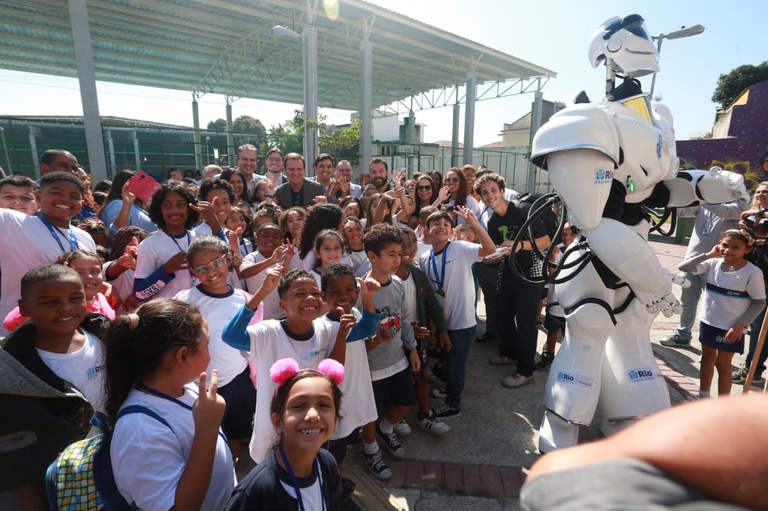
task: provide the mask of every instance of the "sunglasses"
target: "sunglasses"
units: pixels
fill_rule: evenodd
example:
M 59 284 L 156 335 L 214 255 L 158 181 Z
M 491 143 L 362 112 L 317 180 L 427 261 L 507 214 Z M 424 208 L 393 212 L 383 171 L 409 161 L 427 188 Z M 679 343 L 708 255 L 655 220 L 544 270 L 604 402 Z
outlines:
M 432 186 L 428 185 L 426 186 L 418 186 L 416 187 L 418 191 L 428 191 L 432 190 Z
M 225 265 L 227 262 L 226 260 L 227 254 L 225 254 L 219 258 L 212 261 L 206 264 L 194 267 L 193 269 L 195 273 L 201 276 L 206 275 L 209 269 L 211 270 L 215 270 Z

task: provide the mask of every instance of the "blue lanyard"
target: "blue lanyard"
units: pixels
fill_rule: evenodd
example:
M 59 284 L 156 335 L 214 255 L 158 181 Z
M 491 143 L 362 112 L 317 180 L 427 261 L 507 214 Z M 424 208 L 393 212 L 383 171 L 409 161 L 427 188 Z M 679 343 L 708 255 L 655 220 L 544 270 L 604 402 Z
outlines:
M 63 253 L 67 253 L 60 239 L 59 234 L 62 236 L 67 237 L 59 228 L 52 225 L 52 223 L 41 214 L 37 214 L 37 216 L 43 224 L 47 227 L 52 238 L 56 241 Z M 78 250 L 78 243 L 71 225 L 69 227 L 69 235 L 70 251 Z
M 194 409 L 189 405 L 178 399 L 168 395 L 160 391 L 150 387 L 142 383 L 138 383 L 137 387 L 151 394 L 156 396 L 170 401 L 190 411 Z M 229 445 L 227 438 L 220 427 L 219 430 L 219 436 L 224 440 L 226 445 Z
M 292 468 L 289 463 L 282 444 L 279 447 L 280 454 L 293 485 L 298 503 L 300 511 L 305 511 L 298 481 Z M 316 457 L 315 462 L 321 497 L 322 509 L 325 510 L 325 498 L 323 489 L 320 465 Z
M 183 249 L 182 249 L 178 242 L 177 242 L 175 237 L 163 231 L 174 243 L 178 248 L 180 252 L 187 252 Z M 189 231 L 186 231 L 187 244 L 189 247 L 190 241 L 190 236 Z
M 435 257 L 435 253 L 434 249 L 431 250 L 430 257 L 430 261 L 435 278 L 434 282 L 437 284 L 438 288 L 437 292 L 443 296 L 445 296 L 443 287 L 445 282 L 444 281 L 446 269 L 447 254 L 450 242 L 444 246 L 443 253 L 442 252 L 443 257 L 441 269 L 441 273 L 438 273 L 437 268 Z

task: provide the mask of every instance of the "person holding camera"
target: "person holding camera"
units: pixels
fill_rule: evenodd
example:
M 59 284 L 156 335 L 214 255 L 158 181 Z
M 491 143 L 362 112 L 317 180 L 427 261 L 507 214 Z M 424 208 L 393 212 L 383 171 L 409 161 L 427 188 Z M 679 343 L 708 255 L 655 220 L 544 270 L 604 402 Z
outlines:
M 750 204 L 749 194 L 745 194 L 736 201 L 729 203 L 716 205 L 704 204 L 690 208 L 678 209 L 678 215 L 689 215 L 695 213 L 695 222 L 684 260 L 689 260 L 699 255 L 705 254 L 719 243 L 720 234 L 729 229 L 738 228 L 741 214 L 749 208 Z M 689 288 L 683 288 L 681 296 L 682 312 L 675 332 L 660 342 L 662 346 L 673 347 L 682 347 L 689 346 L 692 338 L 692 328 L 696 319 L 699 301 L 702 293 L 706 286 L 706 275 L 696 274 L 687 271 L 684 276 L 690 283 Z

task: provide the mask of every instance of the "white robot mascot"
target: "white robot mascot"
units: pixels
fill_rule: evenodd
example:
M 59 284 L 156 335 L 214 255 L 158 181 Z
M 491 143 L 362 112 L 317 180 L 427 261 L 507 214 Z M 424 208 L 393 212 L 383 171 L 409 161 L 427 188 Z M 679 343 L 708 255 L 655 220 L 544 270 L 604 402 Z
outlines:
M 566 330 L 562 345 L 551 367 L 545 390 L 545 413 L 540 430 L 539 450 L 545 452 L 577 444 L 579 425 L 589 425 L 599 404 L 604 418 L 600 429 L 608 435 L 630 422 L 670 406 L 668 390 L 653 355 L 649 334 L 652 321 L 660 311 L 669 317 L 681 307 L 672 293 L 672 284 L 686 282 L 664 270 L 646 241 L 650 226 L 646 208 L 691 206 L 700 202 L 721 203 L 737 200 L 745 191 L 742 176 L 730 172 L 693 170 L 679 172 L 671 114 L 663 105 L 651 103 L 635 78 L 659 71 L 656 50 L 639 14 L 622 18 L 612 17 L 595 30 L 590 41 L 589 55 L 593 68 L 604 62 L 607 71 L 606 100 L 590 104 L 583 93 L 576 98 L 576 103 L 553 116 L 537 133 L 532 144 L 532 162 L 549 172 L 551 183 L 567 209 L 569 222 L 581 230 L 581 242 L 567 252 L 555 294 L 566 318 Z M 589 264 L 567 264 L 582 259 L 589 252 Z M 616 77 L 622 77 L 624 82 L 616 87 Z

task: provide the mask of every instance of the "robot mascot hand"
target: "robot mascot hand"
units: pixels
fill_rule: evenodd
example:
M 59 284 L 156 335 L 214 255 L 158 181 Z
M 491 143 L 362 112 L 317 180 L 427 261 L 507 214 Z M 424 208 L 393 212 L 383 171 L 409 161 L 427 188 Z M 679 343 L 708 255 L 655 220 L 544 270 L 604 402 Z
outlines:
M 561 347 L 549 371 L 544 400 L 546 410 L 540 430 L 539 450 L 545 452 L 577 444 L 579 425 L 589 425 L 599 404 L 603 417 L 602 432 L 609 435 L 628 423 L 670 406 L 668 389 L 653 356 L 649 334 L 652 321 L 660 311 L 666 316 L 680 312 L 680 305 L 672 293 L 673 276 L 663 268 L 646 241 L 650 226 L 649 208 L 670 208 L 697 205 L 700 201 L 713 204 L 735 201 L 745 193 L 742 175 L 716 170 L 679 171 L 671 113 L 664 106 L 650 101 L 635 78 L 659 71 L 656 50 L 640 15 L 611 18 L 597 28 L 591 37 L 589 55 L 593 68 L 604 62 L 607 71 L 606 100 L 590 104 L 582 92 L 574 104 L 555 115 L 536 133 L 532 146 L 532 162 L 549 172 L 550 182 L 566 207 L 569 222 L 580 229 L 581 238 L 566 251 L 554 291 L 566 318 L 566 331 Z

